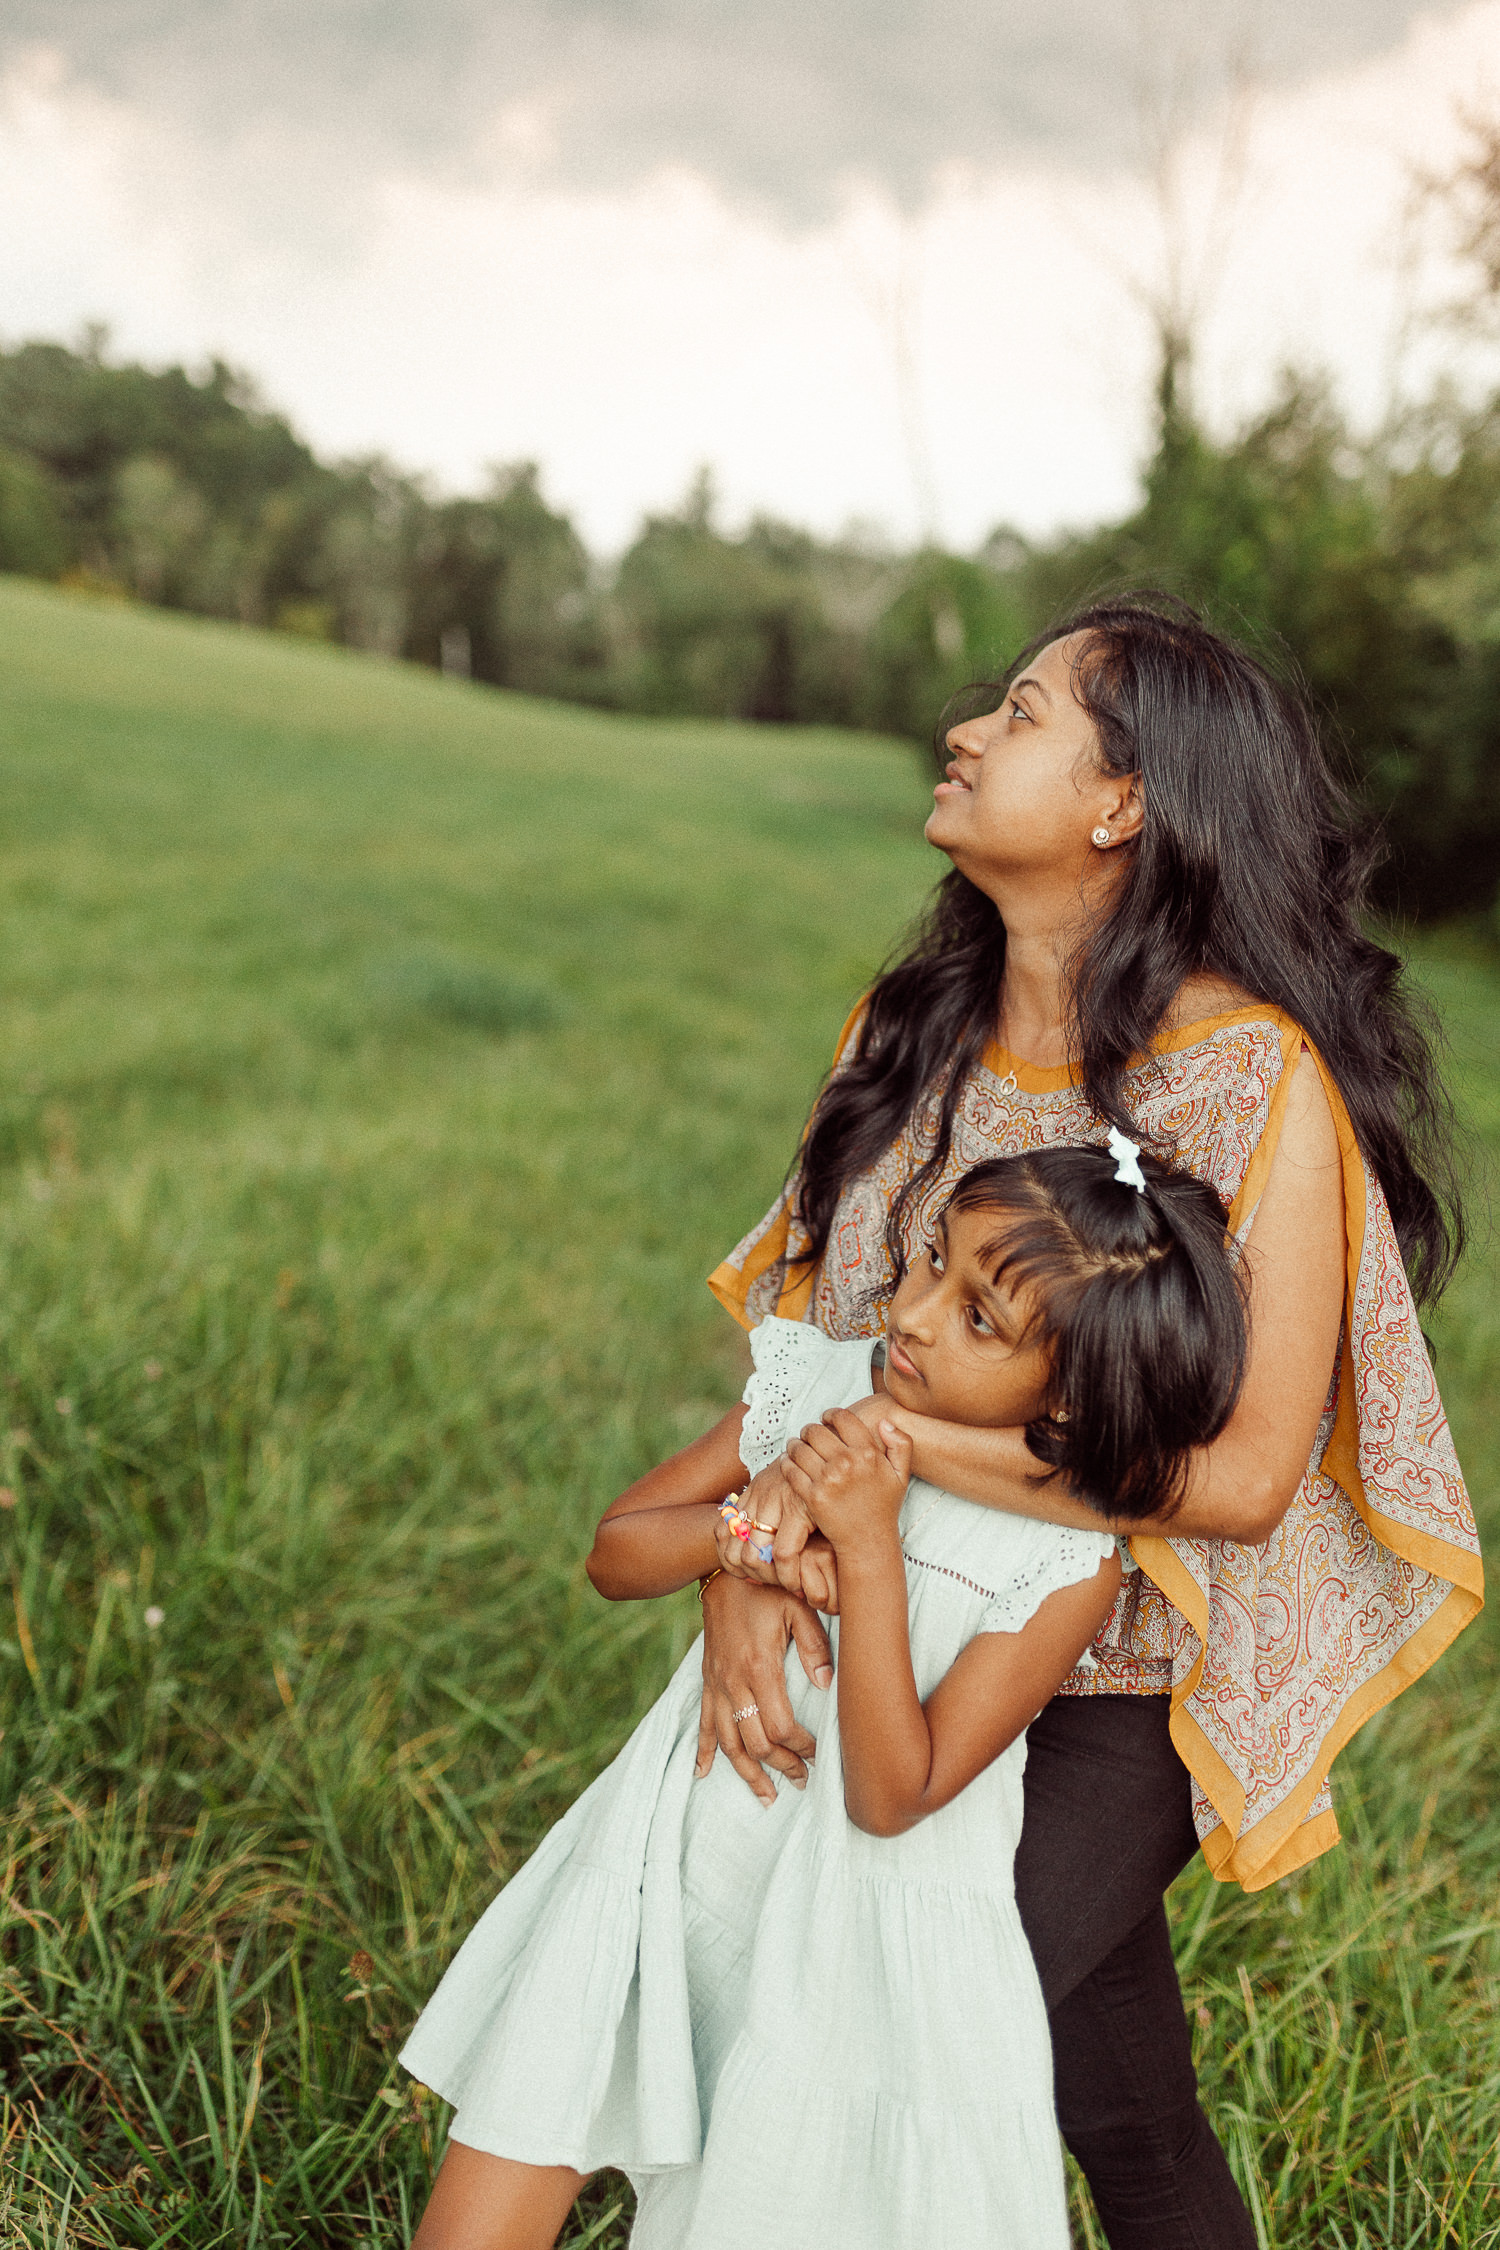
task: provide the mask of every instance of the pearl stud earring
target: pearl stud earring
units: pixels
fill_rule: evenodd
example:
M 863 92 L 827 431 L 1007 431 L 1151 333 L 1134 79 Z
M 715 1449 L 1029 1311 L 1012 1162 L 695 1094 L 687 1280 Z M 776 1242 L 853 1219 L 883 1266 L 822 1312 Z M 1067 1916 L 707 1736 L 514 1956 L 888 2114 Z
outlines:
M 1095 846 L 1102 849 L 1110 843 L 1110 832 L 1105 826 L 1094 827 L 1091 840 Z

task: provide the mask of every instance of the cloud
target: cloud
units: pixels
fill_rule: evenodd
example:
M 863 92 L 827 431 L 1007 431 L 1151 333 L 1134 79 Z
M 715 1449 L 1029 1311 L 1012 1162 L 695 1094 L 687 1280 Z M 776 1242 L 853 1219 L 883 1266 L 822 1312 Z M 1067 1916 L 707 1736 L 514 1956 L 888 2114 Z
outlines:
M 0 77 L 0 302 L 5 336 L 73 334 L 88 317 L 110 322 L 122 355 L 197 363 L 212 350 L 249 369 L 329 456 L 380 449 L 468 490 L 489 461 L 533 457 L 594 542 L 611 550 L 713 460 L 732 521 L 759 507 L 830 531 L 854 514 L 915 537 L 923 509 L 961 546 L 1005 519 L 1036 533 L 1122 511 L 1131 503 L 1148 410 L 1153 340 L 1128 284 L 1160 271 L 1161 225 L 1151 188 L 1046 92 L 1036 53 L 1001 111 L 1009 142 L 918 126 L 923 110 L 882 90 L 903 29 L 867 7 L 866 80 L 838 82 L 839 114 L 795 133 L 763 100 L 704 85 L 703 42 L 685 38 L 652 99 L 566 64 L 560 37 L 502 84 L 479 69 L 494 24 L 518 19 L 429 0 L 431 37 L 418 40 L 403 0 L 367 19 L 360 0 L 306 0 L 302 14 L 166 0 L 57 0 L 51 19 L 30 0 L 5 0 L 5 27 L 24 9 L 28 62 Z M 1282 364 L 1326 366 L 1365 428 L 1388 411 L 1397 374 L 1416 397 L 1453 366 L 1452 334 L 1422 329 L 1413 308 L 1453 297 L 1458 276 L 1409 272 L 1401 217 L 1415 169 L 1442 173 L 1458 158 L 1458 103 L 1496 97 L 1500 0 L 1467 7 L 1414 19 L 1401 43 L 1269 89 L 1252 116 L 1231 226 L 1210 226 L 1220 137 L 1189 135 L 1175 171 L 1194 258 L 1215 280 L 1202 303 L 1197 396 L 1215 429 L 1261 407 Z M 755 67 L 784 69 L 811 114 L 834 98 L 806 60 L 823 49 L 771 0 L 731 0 L 762 28 Z M 687 20 L 641 6 L 612 17 L 624 50 Z M 1207 75 L 1186 38 L 1163 49 L 1203 102 Z M 898 219 L 893 187 L 929 179 L 921 209 Z M 49 62 L 38 34 L 66 27 L 70 45 Z M 791 142 L 803 168 L 777 170 L 768 151 Z M 906 0 L 920 25 L 941 20 L 936 0 Z M 1038 0 L 1035 39 L 1057 34 Z M 763 27 L 785 21 L 784 56 Z M 852 167 L 872 191 L 842 193 Z M 973 163 L 942 173 L 957 146 Z
M 46 48 L 80 92 L 124 105 L 172 139 L 199 145 L 210 195 L 216 167 L 228 199 L 245 208 L 259 179 L 267 221 L 283 227 L 298 197 L 326 220 L 394 175 L 478 182 L 506 178 L 588 192 L 624 188 L 665 167 L 691 168 L 731 198 L 795 225 L 824 217 L 855 178 L 912 207 L 947 169 L 977 172 L 1042 158 L 1074 170 L 1128 164 L 1138 151 L 1141 83 L 1174 99 L 1181 123 L 1205 113 L 1222 90 L 1230 57 L 1247 51 L 1258 74 L 1284 82 L 1384 51 L 1420 13 L 1412 0 L 967 0 L 6 0 L 0 63 Z

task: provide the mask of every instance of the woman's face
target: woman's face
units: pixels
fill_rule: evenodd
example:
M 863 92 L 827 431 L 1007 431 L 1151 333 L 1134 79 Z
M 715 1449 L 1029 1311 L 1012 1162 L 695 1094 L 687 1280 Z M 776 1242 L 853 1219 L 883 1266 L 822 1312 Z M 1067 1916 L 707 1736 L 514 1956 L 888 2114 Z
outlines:
M 1101 826 L 1118 842 L 1123 799 L 1131 796 L 1129 784 L 1101 769 L 1094 723 L 1073 692 L 1072 661 L 1078 654 L 1077 638 L 1051 643 L 1011 686 L 1000 708 L 951 728 L 946 739 L 952 755 L 925 828 L 926 840 L 945 852 L 961 872 L 987 893 L 1017 877 L 1057 874 L 1072 880 L 1099 855 L 1091 833 Z
M 893 1297 L 887 1323 L 886 1391 L 896 1404 L 940 1419 L 991 1428 L 1014 1427 L 1043 1413 L 1050 1365 L 1047 1349 L 1030 1339 L 1034 1306 L 1030 1296 L 992 1278 L 994 1258 L 979 1255 L 1004 1231 L 1004 1221 L 994 1210 L 948 1211 L 939 1221 L 931 1248 L 908 1269 Z

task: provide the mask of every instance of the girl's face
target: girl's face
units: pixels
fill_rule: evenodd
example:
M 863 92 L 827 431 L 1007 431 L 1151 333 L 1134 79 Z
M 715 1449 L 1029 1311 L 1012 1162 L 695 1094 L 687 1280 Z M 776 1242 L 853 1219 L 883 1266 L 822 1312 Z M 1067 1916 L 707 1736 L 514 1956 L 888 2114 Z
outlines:
M 975 885 L 988 893 L 1017 877 L 1063 873 L 1073 876 L 1101 860 L 1090 838 L 1097 827 L 1121 842 L 1140 825 L 1134 810 L 1126 819 L 1124 800 L 1134 800 L 1130 785 L 1100 767 L 1095 726 L 1073 691 L 1072 662 L 1078 652 L 1075 640 L 1052 642 L 1011 686 L 1000 708 L 951 728 L 946 739 L 951 757 L 923 833 Z
M 955 1422 L 997 1428 L 1021 1425 L 1044 1413 L 1050 1367 L 1046 1347 L 1027 1339 L 1036 1305 L 1033 1292 L 993 1281 L 978 1252 L 1004 1231 L 1004 1218 L 992 1210 L 950 1211 L 939 1221 L 932 1247 L 908 1271 L 894 1295 L 888 1316 L 885 1388 L 894 1402 L 911 1410 Z

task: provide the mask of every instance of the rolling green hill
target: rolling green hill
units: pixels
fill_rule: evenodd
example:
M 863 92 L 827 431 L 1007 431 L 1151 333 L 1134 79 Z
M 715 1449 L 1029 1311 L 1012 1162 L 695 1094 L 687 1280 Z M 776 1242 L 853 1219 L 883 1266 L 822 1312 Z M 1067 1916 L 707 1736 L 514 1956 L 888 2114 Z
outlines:
M 441 2115 L 393 2069 L 394 2046 L 466 1921 L 621 1738 L 697 1628 L 692 1600 L 620 1612 L 591 1595 L 579 1561 L 603 1501 L 737 1394 L 742 1346 L 701 1277 L 771 1199 L 845 1009 L 943 864 L 919 840 L 926 784 L 909 748 L 852 735 L 596 717 L 296 643 L 0 581 L 0 1379 L 0 1529 L 15 1605 L 0 1642 L 5 1895 L 0 1910 L 0 2244 L 397 2245 L 424 2191 Z M 1484 1984 L 1497 1968 L 1496 1660 L 1485 1628 L 1364 1736 L 1342 1770 L 1348 1849 L 1248 1903 L 1192 1873 L 1176 1894 L 1177 1933 L 1215 2114 L 1276 2245 L 1500 2243 L 1500 2041 Z M 1444 1309 L 1440 1372 L 1481 1501 L 1500 1486 L 1488 1406 L 1500 1351 L 1487 1251 Z M 1452 1029 L 1469 1110 L 1486 1142 L 1500 1137 L 1500 972 L 1454 939 L 1421 963 Z M 600 2182 L 573 2239 L 623 2242 L 622 2188 Z

